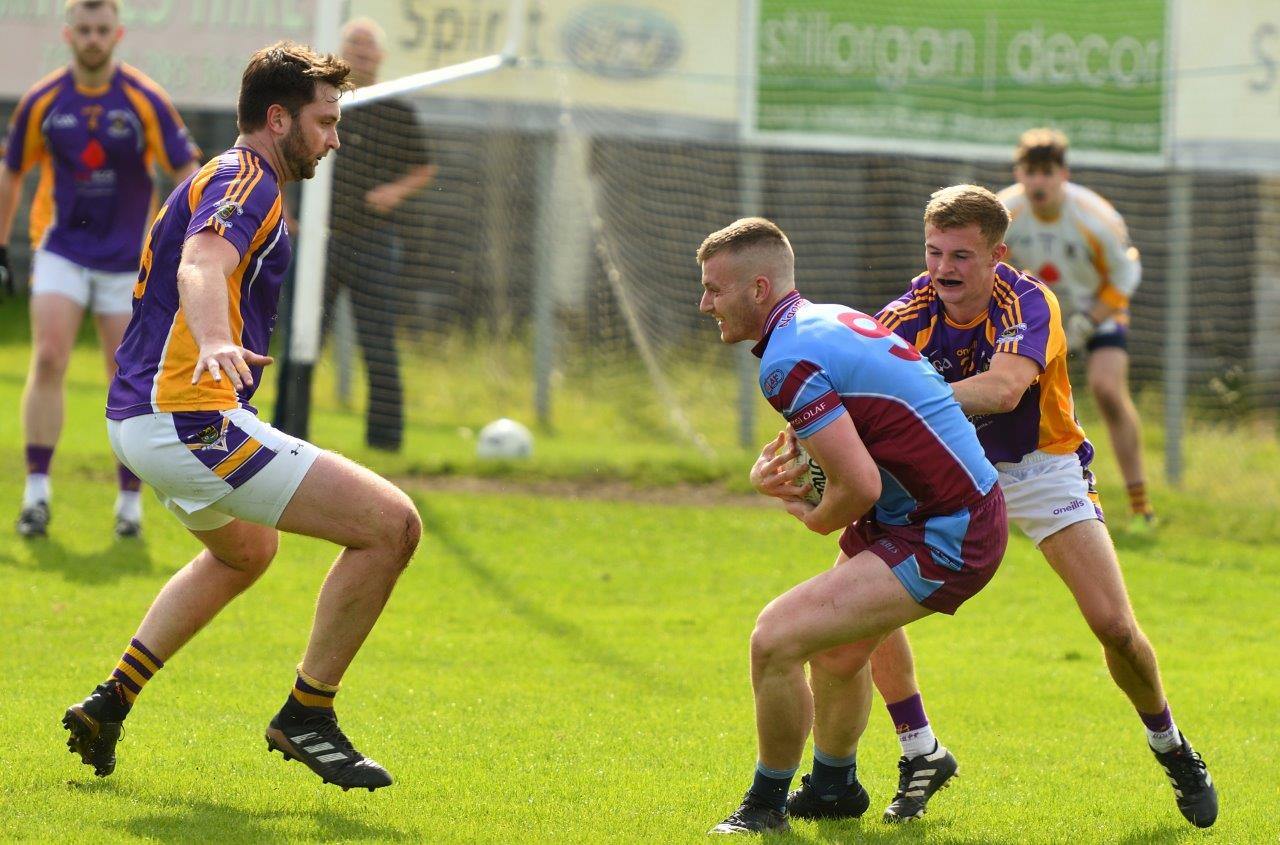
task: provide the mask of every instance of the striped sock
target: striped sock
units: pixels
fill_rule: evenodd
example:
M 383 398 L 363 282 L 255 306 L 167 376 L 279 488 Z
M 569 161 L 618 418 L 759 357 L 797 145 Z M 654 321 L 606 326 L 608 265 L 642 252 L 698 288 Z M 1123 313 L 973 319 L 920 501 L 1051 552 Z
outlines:
M 148 681 L 163 667 L 164 663 L 153 654 L 137 639 L 132 639 L 130 645 L 125 651 L 110 678 L 119 681 L 128 704 L 132 705 Z
M 1141 481 L 1127 485 L 1127 490 L 1132 514 L 1144 516 L 1153 513 L 1153 508 L 1148 499 L 1145 482 Z
M 302 706 L 310 708 L 322 708 L 332 710 L 334 706 L 334 699 L 339 689 L 338 685 L 330 685 L 316 679 L 305 672 L 300 664 L 297 668 L 297 676 L 294 687 L 291 691 L 291 698 Z

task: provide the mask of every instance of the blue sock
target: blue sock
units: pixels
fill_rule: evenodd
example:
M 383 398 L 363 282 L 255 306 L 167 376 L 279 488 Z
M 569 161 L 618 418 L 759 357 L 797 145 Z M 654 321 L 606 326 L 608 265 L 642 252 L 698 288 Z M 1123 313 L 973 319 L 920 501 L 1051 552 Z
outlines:
M 823 800 L 833 801 L 845 795 L 856 779 L 856 754 L 845 758 L 838 758 L 826 754 L 815 746 L 813 767 L 810 785 Z
M 796 769 L 782 770 L 771 769 L 758 762 L 753 783 L 750 792 L 758 801 L 779 811 L 784 811 L 787 795 Z

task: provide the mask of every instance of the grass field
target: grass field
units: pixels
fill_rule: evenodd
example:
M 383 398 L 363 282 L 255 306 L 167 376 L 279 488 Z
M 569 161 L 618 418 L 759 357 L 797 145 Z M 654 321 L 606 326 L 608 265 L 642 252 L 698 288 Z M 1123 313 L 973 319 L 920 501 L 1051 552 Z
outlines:
M 113 476 L 102 427 L 99 364 L 89 347 L 79 350 L 71 375 L 69 421 L 54 467 L 54 521 L 47 541 L 21 542 L 0 525 L 0 645 L 8 687 L 0 699 L 0 840 L 105 841 L 693 842 L 733 808 L 748 784 L 755 753 L 745 645 L 756 614 L 769 598 L 830 563 L 833 540 L 809 534 L 778 511 L 750 506 L 657 505 L 528 495 L 513 478 L 506 492 L 487 495 L 434 492 L 430 477 L 411 484 L 426 525 L 423 545 L 337 698 L 344 725 L 359 747 L 389 767 L 399 782 L 377 793 L 343 793 L 266 750 L 261 731 L 286 694 L 305 640 L 316 589 L 334 551 L 323 543 L 288 537 L 273 568 L 156 676 L 130 718 L 115 775 L 99 781 L 62 746 L 61 711 L 106 676 L 159 585 L 197 546 L 150 500 L 144 541 L 114 541 L 109 534 Z M 1177 720 L 1210 763 L 1223 800 L 1220 821 L 1210 832 L 1195 831 L 1178 816 L 1167 782 L 1144 746 L 1140 723 L 1107 678 L 1097 647 L 1065 591 L 1025 540 L 1015 537 L 998 578 L 954 618 L 932 618 L 912 627 L 925 699 L 936 727 L 961 761 L 961 778 L 917 825 L 887 828 L 875 812 L 859 823 L 796 824 L 791 842 L 1280 842 L 1280 771 L 1275 764 L 1276 716 L 1280 711 L 1280 627 L 1273 601 L 1280 589 L 1280 447 L 1262 432 L 1195 429 L 1184 488 L 1154 490 L 1168 524 L 1155 538 L 1118 537 L 1134 604 L 1158 651 Z M 16 409 L 27 352 L 10 320 L 0 350 L 0 503 L 18 503 L 22 468 Z M 896 787 L 896 742 L 878 700 L 860 752 L 860 772 L 878 812 Z M 316 419 L 317 440 L 357 443 L 360 420 L 330 409 Z M 618 459 L 600 445 L 606 475 L 634 476 L 647 444 L 636 441 Z M 680 465 L 649 449 L 652 478 L 688 478 Z M 444 427 L 410 434 L 411 449 L 446 442 Z M 1103 448 L 1104 496 L 1120 511 L 1111 461 Z M 346 450 L 400 472 L 406 461 Z M 571 442 L 553 443 L 544 460 L 574 453 Z M 553 464 L 546 475 L 574 474 Z

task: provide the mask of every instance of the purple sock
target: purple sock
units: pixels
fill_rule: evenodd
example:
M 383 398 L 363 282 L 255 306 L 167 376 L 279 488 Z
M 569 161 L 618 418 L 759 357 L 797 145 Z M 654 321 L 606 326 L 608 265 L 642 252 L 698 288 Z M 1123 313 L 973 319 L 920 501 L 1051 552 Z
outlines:
M 921 694 L 917 694 L 896 703 L 887 704 L 886 707 L 898 733 L 903 733 L 922 729 L 928 725 L 928 719 L 924 711 Z
M 53 446 L 43 446 L 27 444 L 25 448 L 28 474 L 48 474 L 54 450 Z
M 1155 714 L 1146 714 L 1139 712 L 1138 714 L 1147 729 L 1155 733 L 1162 733 L 1168 731 L 1172 727 L 1173 721 L 1167 702 L 1161 713 Z
M 123 491 L 135 492 L 140 490 L 141 484 L 141 480 L 122 464 L 117 462 L 117 469 L 119 489 Z

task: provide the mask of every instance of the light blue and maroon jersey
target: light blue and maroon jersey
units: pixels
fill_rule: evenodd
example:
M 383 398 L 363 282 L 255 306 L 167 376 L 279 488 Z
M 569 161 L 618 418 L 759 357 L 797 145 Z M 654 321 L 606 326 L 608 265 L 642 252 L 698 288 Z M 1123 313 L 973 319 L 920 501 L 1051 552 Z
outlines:
M 284 222 L 280 185 L 267 161 L 251 149 L 236 147 L 213 159 L 177 187 L 155 217 L 144 249 L 134 296 L 133 315 L 116 356 L 118 370 L 108 393 L 107 418 L 118 420 L 149 413 L 228 410 L 240 406 L 252 409 L 248 402 L 261 379 L 261 367 L 251 366 L 254 383 L 237 393 L 227 377 L 216 383 L 206 373 L 195 386 L 190 382 L 198 357 L 198 346 L 186 322 L 178 295 L 177 274 L 186 239 L 198 233 L 209 230 L 233 245 L 241 258 L 227 282 L 231 336 L 235 343 L 265 356 L 275 322 L 280 292 L 292 251 Z
M 985 457 L 974 431 L 946 383 L 920 354 L 868 315 L 839 305 L 812 304 L 793 291 L 776 305 L 766 321 L 764 337 L 753 351 L 760 359 L 760 385 L 765 396 L 803 439 L 811 436 L 847 413 L 880 471 L 884 491 L 875 506 L 875 518 L 882 524 L 906 525 L 940 515 L 953 514 L 978 503 L 996 484 L 997 473 Z
M 972 420 L 987 456 L 993 462 L 1016 462 L 1037 449 L 1053 454 L 1080 453 L 1086 466 L 1093 450 L 1076 418 L 1067 368 L 1067 346 L 1059 305 L 1055 296 L 1042 282 L 1003 263 L 996 266 L 993 296 L 988 310 L 968 323 L 959 325 L 947 316 L 928 273 L 914 278 L 906 294 L 886 306 L 877 316 L 884 325 L 915 346 L 948 382 L 955 382 L 986 371 L 995 352 L 1005 352 L 1025 356 L 1035 361 L 1042 371 L 1012 411 L 1003 414 L 975 416 Z
M 136 271 L 144 232 L 154 206 L 152 167 L 157 163 L 169 173 L 198 159 L 199 153 L 165 91 L 139 71 L 123 63 L 116 68 L 107 85 L 93 90 L 77 87 L 70 68 L 60 69 L 36 84 L 22 99 L 12 117 L 5 146 L 5 167 L 19 174 L 39 165 L 40 177 L 30 216 L 30 242 L 80 265 L 107 273 Z

